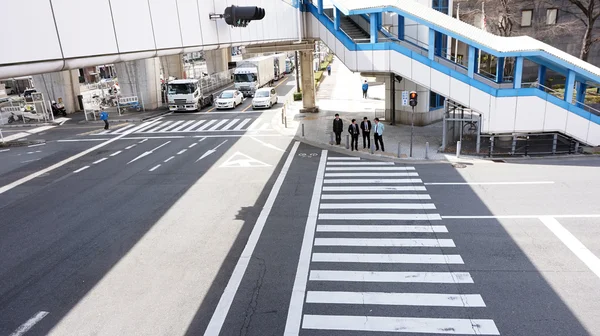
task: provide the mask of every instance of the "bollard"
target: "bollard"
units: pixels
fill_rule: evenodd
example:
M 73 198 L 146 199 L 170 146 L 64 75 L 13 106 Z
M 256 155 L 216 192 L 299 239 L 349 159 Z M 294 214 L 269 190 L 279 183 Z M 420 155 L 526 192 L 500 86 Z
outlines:
M 302 137 L 306 136 L 305 135 L 304 123 L 302 123 L 301 127 L 302 125 Z
M 350 147 L 349 139 L 349 135 L 347 133 L 346 138 L 346 149 L 349 149 Z
M 556 153 L 557 148 L 558 136 L 557 134 L 554 134 L 553 138 L 552 149 L 552 155 L 555 155 Z
M 285 116 L 284 119 L 284 128 L 287 128 L 287 116 Z
M 370 153 L 373 154 L 374 154 L 375 150 L 375 147 L 374 142 L 370 142 Z
M 426 142 L 425 147 L 425 159 L 429 159 L 428 155 L 429 149 L 429 142 Z
M 397 153 L 397 157 L 400 158 L 401 156 L 401 144 L 399 141 L 398 146 Z
M 334 145 L 334 134 L 332 133 L 330 133 L 330 145 Z
M 579 144 L 580 146 L 579 142 L 576 142 L 575 145 L 575 154 L 578 154 L 579 152 Z
M 457 144 L 456 153 L 456 157 L 458 158 L 460 157 L 461 147 L 461 141 L 458 141 Z

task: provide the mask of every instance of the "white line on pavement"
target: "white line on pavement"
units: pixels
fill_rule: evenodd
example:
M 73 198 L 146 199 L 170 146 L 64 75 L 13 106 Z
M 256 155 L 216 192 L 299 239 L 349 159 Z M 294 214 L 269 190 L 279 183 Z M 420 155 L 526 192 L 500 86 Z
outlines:
M 251 119 L 252 118 L 247 118 L 245 119 L 233 129 L 236 131 L 238 131 L 242 130 L 243 126 L 245 126 Z
M 2 149 L 4 150 L 0 150 L 0 152 L 3 152 L 10 151 L 10 149 Z
M 416 169 L 413 167 L 328 167 L 327 166 L 326 171 L 412 171 Z
M 368 166 L 379 165 L 383 166 L 390 165 L 394 165 L 394 163 L 392 162 L 329 162 L 328 161 L 327 166 Z
M 407 172 L 403 173 L 326 173 L 325 176 L 326 178 L 333 177 L 414 177 L 419 176 L 418 173 L 414 172 L 406 173 Z
M 377 282 L 400 283 L 473 283 L 473 280 L 468 272 L 398 272 L 346 271 L 324 270 L 310 270 L 310 281 L 331 281 L 354 282 Z
M 184 123 L 172 130 L 170 131 L 173 132 L 177 132 L 182 129 L 194 122 L 194 120 L 190 120 L 185 122 Z
M 78 173 L 89 168 L 91 166 L 86 166 L 82 167 L 72 172 L 74 173 Z
M 426 191 L 426 187 L 422 186 L 356 186 L 358 187 L 352 186 L 343 186 L 339 187 L 331 186 L 323 187 L 323 191 Z
M 93 163 L 93 164 L 97 164 L 102 162 L 108 159 L 109 158 L 103 158 L 98 160 L 94 162 Z
M 437 232 L 442 233 L 448 232 L 446 226 L 440 225 L 317 225 L 317 232 L 408 232 L 431 233 Z
M 155 151 L 166 145 L 170 143 L 172 141 L 168 141 L 164 143 L 149 151 L 147 151 L 141 154 L 137 157 L 133 159 L 129 162 L 126 164 L 129 164 L 138 160 L 146 156 L 154 153 L 154 151 Z
M 373 305 L 395 305 L 418 306 L 473 307 L 486 307 L 482 297 L 477 294 L 448 294 L 426 293 L 400 293 L 378 292 L 352 292 L 330 291 L 307 291 L 306 303 L 335 304 L 350 304 Z
M 191 148 L 197 145 L 199 143 L 192 143 L 192 144 L 187 147 L 190 148 Z
M 572 234 L 553 217 L 543 216 L 545 217 L 539 217 L 543 224 L 577 256 L 596 276 L 600 277 L 600 259 L 596 256 Z
M 327 162 L 328 150 L 322 150 L 319 164 L 316 176 L 310 205 L 303 238 L 296 274 L 292 291 L 284 333 L 284 335 L 299 335 L 300 327 L 302 316 L 302 312 L 308 276 L 313 243 L 317 221 L 317 218 L 324 173 Z
M 12 333 L 8 336 L 20 336 L 24 334 L 31 329 L 34 325 L 40 321 L 47 315 L 48 315 L 48 312 L 44 311 L 40 311 L 37 313 L 23 324 L 20 326 Z
M 188 150 L 187 149 L 184 149 L 180 150 L 178 153 L 177 151 L 177 155 L 179 155 L 184 153 Z
M 221 126 L 228 121 L 230 120 L 228 119 L 223 119 L 221 120 L 216 124 L 207 130 L 209 131 L 213 131 L 220 127 Z
M 221 130 L 227 130 L 233 126 L 233 125 L 239 121 L 239 119 L 233 119 L 231 122 L 224 126 Z
M 323 199 L 332 200 L 363 200 L 382 199 L 391 200 L 389 199 L 400 200 L 429 200 L 431 199 L 430 195 L 426 194 L 324 194 L 320 197 Z
M 203 137 L 210 138 L 240 138 L 248 136 L 248 134 L 222 134 L 218 135 L 176 135 L 154 136 L 138 136 L 124 137 L 117 140 L 138 140 L 147 138 L 152 139 L 174 139 L 195 138 L 199 138 Z M 56 140 L 56 142 L 97 142 L 106 141 L 106 138 L 92 138 L 90 139 L 66 139 Z M 259 137 L 275 137 L 291 139 L 294 136 L 288 136 L 277 133 L 278 134 L 255 134 L 252 136 Z
M 157 169 L 162 165 L 160 164 L 157 165 L 150 169 L 148 170 L 151 172 Z
M 313 262 L 336 262 L 359 263 L 397 263 L 420 264 L 464 264 L 463 259 L 458 255 L 430 254 L 377 254 L 369 253 L 365 254 L 347 253 L 314 253 L 312 259 Z
M 334 213 L 321 213 L 318 215 L 318 219 L 323 220 L 440 220 L 442 219 L 439 214 L 407 214 L 385 213 L 367 213 L 363 214 L 349 213 L 340 213 L 342 214 Z
M 468 319 L 434 318 L 396 317 L 362 316 L 311 315 L 304 315 L 302 327 L 306 329 L 341 330 L 385 332 L 395 333 L 401 331 L 404 333 L 431 333 L 435 334 L 444 333 L 448 333 L 464 335 L 500 335 L 500 334 L 493 320 L 485 319 Z
M 361 159 L 362 158 L 356 157 L 331 157 L 331 155 L 328 159 L 328 161 L 360 161 Z
M 120 150 L 111 154 L 110 153 L 111 158 L 113 156 L 119 155 L 122 151 Z
M 148 141 L 148 138 L 146 138 L 138 142 L 140 144 L 145 142 Z
M 134 124 L 130 124 L 123 127 L 118 128 L 116 131 L 112 132 L 112 134 L 121 134 L 128 129 L 133 127 L 136 125 Z M 108 130 L 100 133 L 98 134 L 107 134 L 111 132 Z
M 246 245 L 236 265 L 204 334 L 206 336 L 218 336 L 228 313 L 236 293 L 239 287 L 255 248 L 261 235 L 263 229 L 290 167 L 300 143 L 296 140 L 273 186 L 249 237 Z
M 419 239 L 403 238 L 399 239 L 383 238 L 315 238 L 314 243 L 315 246 L 349 246 L 372 247 L 456 247 L 452 239 Z
M 532 181 L 528 182 L 441 182 L 423 183 L 426 185 L 446 185 L 450 186 L 455 185 L 524 185 L 547 184 L 553 184 L 556 182 L 552 181 Z
M 137 144 L 133 144 L 129 146 L 124 149 L 127 150 L 132 148 L 136 146 L 137 146 Z
M 600 218 L 600 214 L 581 214 L 577 215 L 573 214 L 568 214 L 566 215 L 511 215 L 485 216 L 440 216 L 444 219 L 538 219 L 541 217 L 566 218 Z
M 175 157 L 173 156 L 170 157 L 163 162 L 166 163 L 173 159 Z
M 409 209 L 412 210 L 437 209 L 433 203 L 323 203 L 320 205 L 320 209 L 401 209 L 405 210 Z
M 374 184 L 395 183 L 420 183 L 423 181 L 420 179 L 327 179 L 323 181 L 326 184 Z
M 42 146 L 46 145 L 46 143 L 43 143 L 39 144 L 29 145 L 28 148 Z

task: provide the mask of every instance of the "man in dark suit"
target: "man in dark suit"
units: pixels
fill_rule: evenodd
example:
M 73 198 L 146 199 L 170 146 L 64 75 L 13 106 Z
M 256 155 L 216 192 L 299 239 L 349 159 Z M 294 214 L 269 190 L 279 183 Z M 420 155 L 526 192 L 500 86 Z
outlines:
M 341 134 L 343 131 L 343 121 L 339 118 L 339 114 L 335 114 L 335 118 L 333 121 L 333 131 L 335 134 L 335 138 L 337 146 L 338 145 L 340 145 L 341 141 Z
M 366 117 L 364 117 L 363 120 L 360 125 L 360 128 L 362 132 L 363 138 L 363 148 L 370 148 L 370 139 L 371 125 L 371 121 Z
M 357 150 L 358 150 L 358 140 L 360 132 L 359 130 L 359 126 L 360 125 L 356 124 L 356 119 L 352 119 L 352 123 L 353 124 L 349 125 L 348 132 L 350 133 L 351 139 L 351 145 L 352 151 Z

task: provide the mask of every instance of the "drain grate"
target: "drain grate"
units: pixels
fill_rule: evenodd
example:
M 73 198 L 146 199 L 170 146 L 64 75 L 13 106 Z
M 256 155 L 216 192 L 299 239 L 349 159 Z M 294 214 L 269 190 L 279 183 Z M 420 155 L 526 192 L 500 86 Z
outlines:
M 500 159 L 493 159 L 490 161 L 497 163 L 504 163 L 507 161 Z
M 456 163 L 451 165 L 455 168 L 466 168 L 467 166 L 467 165 L 460 163 Z

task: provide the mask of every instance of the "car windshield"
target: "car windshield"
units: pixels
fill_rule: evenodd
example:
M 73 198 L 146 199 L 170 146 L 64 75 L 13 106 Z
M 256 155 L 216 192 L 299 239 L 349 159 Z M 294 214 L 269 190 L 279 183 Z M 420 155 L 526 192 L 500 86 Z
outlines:
M 231 91 L 227 91 L 223 92 L 220 96 L 220 98 L 233 98 L 233 92 Z
M 194 92 L 195 91 L 194 86 L 193 84 L 179 83 L 181 84 L 168 84 L 168 94 L 190 94 Z
M 255 74 L 247 73 L 249 74 L 235 74 L 234 77 L 234 81 L 237 82 L 252 82 L 256 81 L 256 77 L 257 78 Z
M 255 93 L 255 97 L 269 97 L 269 91 L 259 91 Z

